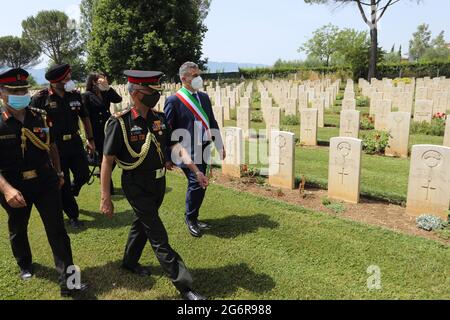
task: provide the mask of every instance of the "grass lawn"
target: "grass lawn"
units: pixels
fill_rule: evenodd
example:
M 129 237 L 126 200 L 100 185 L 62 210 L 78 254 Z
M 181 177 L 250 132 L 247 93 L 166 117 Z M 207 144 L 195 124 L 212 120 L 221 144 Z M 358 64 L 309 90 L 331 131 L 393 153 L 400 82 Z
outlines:
M 169 233 L 172 246 L 178 251 L 192 271 L 198 290 L 212 299 L 326 299 L 450 299 L 450 254 L 448 246 L 433 241 L 397 233 L 310 211 L 291 205 L 214 185 L 209 189 L 201 217 L 215 226 L 202 239 L 194 239 L 189 235 L 183 222 L 185 178 L 176 174 L 168 174 L 168 192 L 160 213 Z M 128 274 L 119 269 L 125 243 L 133 216 L 126 199 L 119 195 L 115 197 L 116 216 L 112 221 L 98 214 L 99 198 L 99 187 L 97 182 L 83 189 L 79 201 L 88 229 L 81 232 L 70 232 L 75 260 L 82 269 L 82 278 L 92 286 L 86 298 L 111 299 L 169 299 L 178 298 L 177 292 L 164 276 L 148 245 L 140 262 L 152 265 L 153 275 L 145 279 Z M 36 213 L 31 216 L 29 235 L 37 270 L 36 278 L 26 283 L 18 279 L 16 265 L 11 253 L 7 233 L 6 215 L 3 209 L 0 218 L 0 299 L 59 299 L 59 293 L 51 254 L 41 222 Z M 381 268 L 381 290 L 371 291 L 367 288 L 367 270 L 372 264 Z M 119 172 L 115 172 L 116 186 L 119 186 Z M 326 149 L 317 154 L 326 159 Z

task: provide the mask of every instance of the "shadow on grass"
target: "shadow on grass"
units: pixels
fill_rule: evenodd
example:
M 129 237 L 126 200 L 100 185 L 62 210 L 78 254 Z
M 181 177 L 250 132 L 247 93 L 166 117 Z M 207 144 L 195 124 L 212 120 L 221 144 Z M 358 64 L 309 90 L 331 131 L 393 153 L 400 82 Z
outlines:
M 212 226 L 210 230 L 204 230 L 203 233 L 221 238 L 233 238 L 242 235 L 256 232 L 259 228 L 263 228 L 274 229 L 280 226 L 276 221 L 271 220 L 270 216 L 263 214 L 258 214 L 250 216 L 239 216 L 233 215 L 225 217 L 220 219 L 203 220 Z
M 131 226 L 132 222 L 134 218 L 134 213 L 131 209 L 126 211 L 117 213 L 114 214 L 113 218 L 108 218 L 102 214 L 98 211 L 96 212 L 84 210 L 80 210 L 81 217 L 80 219 L 85 226 L 79 229 L 75 229 L 67 225 L 66 229 L 69 234 L 78 234 L 83 232 L 89 229 L 117 229 L 129 226 Z M 91 218 L 91 220 L 85 220 L 82 216 L 86 216 Z
M 251 269 L 244 263 L 223 266 L 218 268 L 198 269 L 191 270 L 194 280 L 195 288 L 202 294 L 211 299 L 229 298 L 240 289 L 242 289 L 256 293 L 263 293 L 271 291 L 275 287 L 276 283 L 269 275 L 261 273 L 257 273 Z
M 210 299 L 217 299 L 230 297 L 240 289 L 256 293 L 263 293 L 271 291 L 276 285 L 274 281 L 269 275 L 257 273 L 250 269 L 246 263 L 223 266 L 216 268 L 196 269 L 190 270 L 194 279 L 194 286 L 196 290 Z M 139 294 L 149 290 L 155 285 L 155 277 L 164 276 L 160 266 L 151 266 L 151 277 L 140 277 L 120 268 L 121 261 L 113 261 L 104 265 L 86 268 L 82 269 L 81 277 L 83 282 L 89 285 L 88 291 L 72 297 L 76 300 L 98 300 L 99 296 L 109 293 L 114 290 L 124 290 Z M 54 269 L 38 264 L 34 264 L 35 277 L 58 283 L 58 275 Z M 159 300 L 168 300 L 181 299 L 176 292 L 174 295 L 162 295 L 156 298 Z M 119 295 L 118 299 L 126 299 L 126 296 Z M 161 280 L 170 282 L 169 278 L 165 277 Z
M 82 268 L 81 273 L 81 281 L 89 286 L 88 290 L 73 297 L 76 300 L 97 300 L 100 295 L 109 293 L 114 290 L 126 290 L 136 292 L 144 292 L 152 288 L 155 282 L 154 277 L 141 277 L 133 274 L 121 268 L 121 261 L 115 261 L 99 266 Z M 48 280 L 53 282 L 58 283 L 58 275 L 55 270 L 46 266 L 35 264 L 34 268 L 36 277 Z

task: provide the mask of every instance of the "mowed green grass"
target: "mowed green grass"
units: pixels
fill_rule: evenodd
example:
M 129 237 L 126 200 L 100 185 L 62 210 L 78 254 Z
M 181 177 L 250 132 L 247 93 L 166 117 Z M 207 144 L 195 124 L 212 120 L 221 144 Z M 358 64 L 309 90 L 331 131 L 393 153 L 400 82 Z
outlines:
M 211 299 L 450 299 L 449 247 L 440 243 L 402 234 L 303 209 L 299 207 L 214 185 L 210 187 L 200 216 L 214 226 L 202 239 L 195 239 L 189 235 L 183 222 L 184 201 L 186 184 L 184 176 L 171 173 L 168 177 L 168 191 L 160 213 L 169 233 L 171 245 L 179 252 L 195 278 L 195 288 Z M 82 269 L 82 278 L 92 286 L 83 299 L 178 299 L 177 292 L 162 272 L 149 246 L 145 249 L 141 263 L 152 265 L 153 275 L 147 279 L 125 273 L 119 269 L 125 243 L 133 215 L 126 200 L 120 195 L 114 197 L 116 214 L 112 221 L 98 214 L 99 189 L 97 180 L 94 185 L 84 188 L 79 199 L 82 217 L 88 228 L 81 232 L 70 231 L 75 261 Z M 9 247 L 6 215 L 3 210 L 0 216 L 0 299 L 59 299 L 59 293 L 51 254 L 42 225 L 36 211 L 31 217 L 29 234 L 37 270 L 35 278 L 29 282 L 19 281 L 17 274 L 17 268 Z M 366 285 L 370 275 L 366 270 L 373 264 L 381 269 L 381 290 L 369 290 Z M 116 187 L 119 187 L 119 172 L 115 172 Z

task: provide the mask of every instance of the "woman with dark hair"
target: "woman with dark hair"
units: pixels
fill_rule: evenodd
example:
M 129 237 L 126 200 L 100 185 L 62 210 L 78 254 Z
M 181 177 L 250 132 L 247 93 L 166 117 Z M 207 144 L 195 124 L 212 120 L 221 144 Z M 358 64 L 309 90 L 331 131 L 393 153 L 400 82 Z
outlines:
M 122 98 L 109 84 L 106 76 L 102 73 L 90 73 L 87 79 L 86 90 L 83 96 L 83 101 L 84 105 L 88 110 L 92 125 L 94 140 L 99 157 L 100 164 L 102 160 L 104 139 L 105 139 L 104 129 L 107 121 L 111 116 L 110 109 L 111 103 L 118 103 L 122 102 Z

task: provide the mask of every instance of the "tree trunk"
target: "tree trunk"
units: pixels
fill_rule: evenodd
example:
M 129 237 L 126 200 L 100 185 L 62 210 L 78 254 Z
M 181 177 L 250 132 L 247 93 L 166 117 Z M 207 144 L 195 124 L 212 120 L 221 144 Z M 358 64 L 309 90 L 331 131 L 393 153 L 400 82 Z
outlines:
M 373 27 L 370 32 L 371 40 L 370 56 L 369 65 L 368 80 L 369 80 L 376 77 L 377 58 L 378 54 L 378 31 L 375 25 L 374 29 Z
M 370 29 L 371 45 L 370 52 L 369 67 L 368 78 L 368 82 L 371 79 L 376 77 L 377 58 L 378 52 L 378 40 L 377 17 L 377 12 L 378 6 L 375 0 L 371 0 L 371 9 L 370 26 L 369 24 Z

